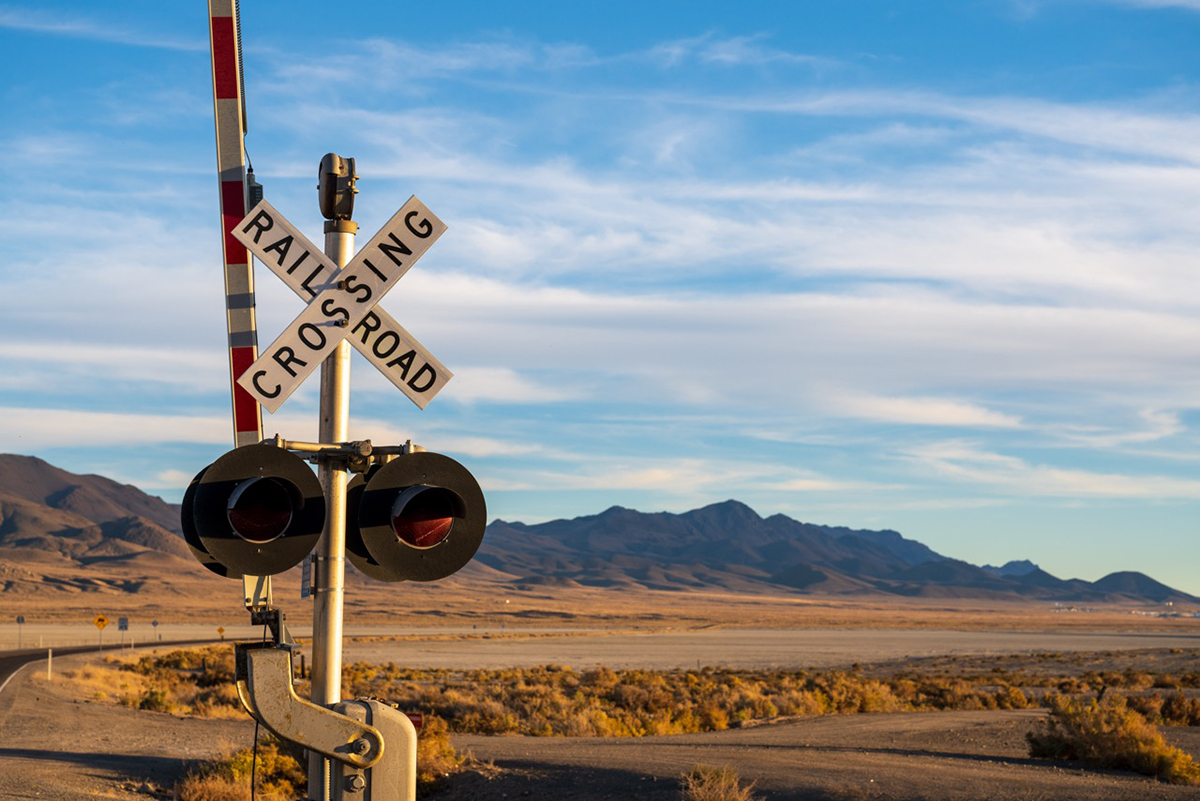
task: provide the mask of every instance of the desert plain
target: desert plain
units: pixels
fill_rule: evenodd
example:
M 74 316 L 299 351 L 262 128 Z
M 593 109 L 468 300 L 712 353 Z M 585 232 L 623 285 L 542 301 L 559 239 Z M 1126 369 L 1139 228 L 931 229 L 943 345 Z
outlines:
M 1132 604 L 1076 607 L 1029 601 L 816 597 L 551 588 L 481 590 L 477 582 L 448 582 L 422 587 L 357 588 L 347 601 L 344 661 L 462 669 L 557 664 L 581 670 L 601 665 L 614 668 L 851 669 L 882 675 L 898 671 L 1046 670 L 1059 674 L 1135 670 L 1186 673 L 1200 666 L 1200 621 L 1187 610 Z M 731 765 L 762 799 L 1036 799 L 1194 798 L 1197 791 L 1129 773 L 1030 759 L 1024 736 L 1047 711 L 1032 709 L 862 714 L 782 719 L 718 732 L 637 738 L 586 738 L 456 735 L 453 742 L 473 759 L 434 796 L 449 800 L 530 797 L 573 799 L 680 798 L 680 773 L 697 764 Z M 48 678 L 40 656 L 0 691 L 0 798 L 170 797 L 170 788 L 195 762 L 250 743 L 255 725 L 248 719 L 205 720 L 120 707 L 73 693 L 69 682 Z M 185 594 L 155 607 L 120 593 L 73 596 L 71 605 L 50 605 L 28 597 L 4 610 L 6 622 L 21 614 L 20 645 L 31 651 L 101 640 L 91 621 L 99 613 L 112 621 L 103 634 L 106 652 L 57 658 L 54 671 L 164 647 L 154 640 L 261 638 L 261 630 L 250 628 L 235 584 L 224 597 Z M 292 632 L 306 653 L 311 625 L 308 602 L 297 599 L 286 577 L 276 592 Z M 1200 759 L 1200 734 L 1193 727 L 1162 727 L 1167 740 Z M 17 627 L 9 621 L 0 626 L 0 650 L 16 650 Z M 129 619 L 129 631 L 114 630 L 119 616 Z

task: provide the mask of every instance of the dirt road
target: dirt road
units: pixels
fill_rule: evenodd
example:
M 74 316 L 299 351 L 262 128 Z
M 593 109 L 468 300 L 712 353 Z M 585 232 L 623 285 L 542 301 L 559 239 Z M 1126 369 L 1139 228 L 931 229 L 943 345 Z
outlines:
M 756 790 L 762 799 L 921 799 L 925 801 L 1031 800 L 1132 801 L 1139 799 L 1196 799 L 1197 788 L 1171 786 L 1127 773 L 1087 771 L 1028 758 L 1023 734 L 1045 713 L 1039 710 L 1014 711 L 877 714 L 816 718 L 708 734 L 630 739 L 576 739 L 463 736 L 454 738 L 457 746 L 483 760 L 492 760 L 502 772 L 491 778 L 485 772 L 455 778 L 440 799 L 456 801 L 530 797 L 583 801 L 634 798 L 644 801 L 679 799 L 679 775 L 699 763 L 734 766 L 745 780 L 757 780 Z M 1167 733 L 1194 756 L 1200 756 L 1200 732 L 1175 728 Z
M 46 681 L 44 665 L 22 668 L 0 695 L 0 798 L 66 801 L 95 798 L 153 798 L 138 787 L 168 787 L 183 776 L 190 762 L 251 744 L 255 724 L 248 720 L 198 720 L 89 702 L 67 691 L 63 682 Z M 100 660 L 98 654 L 54 658 L 55 673 Z

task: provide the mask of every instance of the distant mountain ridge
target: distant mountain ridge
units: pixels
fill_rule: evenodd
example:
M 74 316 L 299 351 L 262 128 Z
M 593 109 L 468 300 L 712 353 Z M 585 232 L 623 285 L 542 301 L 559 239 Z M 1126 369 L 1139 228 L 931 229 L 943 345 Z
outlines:
M 977 566 L 944 556 L 892 530 L 858 530 L 800 522 L 779 513 L 764 519 L 743 503 L 731 500 L 681 514 L 640 512 L 616 506 L 595 515 L 531 525 L 500 520 L 491 523 L 477 559 L 494 570 L 515 576 L 516 583 L 621 587 L 638 585 L 656 589 L 721 588 L 738 591 L 795 590 L 808 593 L 883 594 L 923 597 L 974 597 L 1096 602 L 1126 600 L 1200 602 L 1196 598 L 1138 573 L 1115 573 L 1096 582 L 1054 577 L 1027 560 L 1015 560 L 999 568 Z
M 944 556 L 892 530 L 860 530 L 801 522 L 780 514 L 764 518 L 742 502 L 730 500 L 680 514 L 639 512 L 616 505 L 598 514 L 531 525 L 497 520 L 488 526 L 482 548 L 461 576 L 522 586 L 580 586 L 752 592 L 1044 599 L 1058 601 L 1200 602 L 1139 573 L 1122 571 L 1093 582 L 1057 579 L 1026 560 L 1015 560 L 1001 567 L 980 567 Z M 148 584 L 167 585 L 182 574 L 211 578 L 193 559 L 179 528 L 179 507 L 102 476 L 73 474 L 34 457 L 0 454 L 0 591 L 92 591 L 99 587 L 128 593 Z M 137 582 L 102 576 L 108 567 L 118 565 L 140 577 Z M 95 569 L 84 577 L 63 581 L 56 566 Z
M 29 456 L 0 455 L 0 551 L 16 548 L 39 548 L 78 560 L 149 550 L 191 558 L 179 528 L 177 508 L 132 486 L 94 475 L 76 475 Z

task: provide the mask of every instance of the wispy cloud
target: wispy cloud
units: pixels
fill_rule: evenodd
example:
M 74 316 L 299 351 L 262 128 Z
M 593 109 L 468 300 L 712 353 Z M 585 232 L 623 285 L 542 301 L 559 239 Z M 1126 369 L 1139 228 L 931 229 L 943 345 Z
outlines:
M 1200 480 L 1166 475 L 1135 475 L 1099 472 L 1030 463 L 1020 458 L 984 449 L 971 442 L 953 441 L 932 444 L 914 449 L 907 457 L 923 469 L 943 478 L 1029 496 L 1044 496 L 1068 498 L 1155 499 L 1200 499 Z
M 232 424 L 228 418 L 209 416 L 198 417 L 131 413 L 92 412 L 83 410 L 0 406 L 0 449 L 6 452 L 29 453 L 42 449 L 85 444 L 91 447 L 189 442 L 207 444 L 227 443 L 232 439 Z
M 666 67 L 676 68 L 691 62 L 720 65 L 728 67 L 761 66 L 774 64 L 799 65 L 814 67 L 836 67 L 840 63 L 833 59 L 788 51 L 768 45 L 769 36 L 763 34 L 744 36 L 723 37 L 710 33 L 701 36 L 679 39 L 657 45 L 650 49 L 648 54 L 652 60 Z
M 202 39 L 184 39 L 156 34 L 127 27 L 110 25 L 88 17 L 69 18 L 66 12 L 38 11 L 0 6 L 0 27 L 57 36 L 85 39 L 141 47 L 194 52 L 207 50 L 209 44 Z
M 929 397 L 878 397 L 845 393 L 837 393 L 827 399 L 830 413 L 882 422 L 937 426 L 962 426 L 978 428 L 1005 428 L 1012 429 L 1024 427 L 1022 421 L 1017 417 L 990 410 L 977 405 L 952 399 Z
M 846 480 L 823 477 L 818 475 L 810 475 L 805 477 L 794 478 L 765 485 L 765 489 L 786 492 L 819 493 L 823 494 L 834 493 L 887 491 L 892 492 L 903 492 L 911 489 L 911 485 L 899 484 L 888 484 L 854 480 Z
M 1070 443 L 1093 448 L 1111 448 L 1148 443 L 1170 438 L 1185 431 L 1186 427 L 1182 422 L 1178 413 L 1159 409 L 1142 409 L 1137 416 L 1142 425 L 1135 430 L 1116 431 L 1094 427 L 1066 427 L 1062 430 L 1054 432 Z

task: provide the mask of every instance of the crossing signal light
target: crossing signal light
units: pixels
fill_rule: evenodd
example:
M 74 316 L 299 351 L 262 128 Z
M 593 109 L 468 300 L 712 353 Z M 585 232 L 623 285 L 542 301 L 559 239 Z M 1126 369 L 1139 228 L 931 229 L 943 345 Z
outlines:
M 476 480 L 459 462 L 441 454 L 419 451 L 401 455 L 372 471 L 364 483 L 351 488 L 348 505 L 351 510 L 357 505 L 356 525 L 347 525 L 347 555 L 353 565 L 368 576 L 387 581 L 434 581 L 455 573 L 469 562 L 481 544 L 486 522 L 486 506 L 482 492 Z
M 326 499 L 316 475 L 302 458 L 272 444 L 247 445 L 229 452 L 197 474 L 183 497 L 181 521 L 186 542 L 196 559 L 207 569 L 224 577 L 277 575 L 299 564 L 313 550 L 325 525 Z M 456 461 L 441 454 L 420 451 L 403 454 L 350 479 L 347 486 L 346 557 L 366 576 L 383 581 L 434 581 L 452 575 L 467 564 L 481 545 L 486 523 L 486 506 L 481 488 L 468 470 Z
M 300 563 L 315 545 L 324 525 L 326 504 L 320 482 L 304 460 L 281 448 L 261 444 L 243 446 L 227 453 L 199 473 L 187 491 L 182 507 L 182 525 L 187 542 L 201 564 L 220 575 L 232 577 L 243 575 L 273 575 L 283 572 Z
M 193 555 L 201 565 L 220 576 L 232 578 L 239 578 L 241 574 L 226 567 L 216 560 L 206 549 L 200 539 L 195 525 L 193 513 L 196 490 L 203 475 L 207 468 L 199 472 L 191 482 L 184 495 L 181 506 L 181 524 L 184 535 L 185 541 Z
M 444 541 L 450 533 L 456 520 L 466 518 L 465 501 L 456 493 L 443 487 L 419 484 L 404 489 L 393 503 L 391 511 L 391 526 L 397 537 L 409 546 L 420 549 L 432 548 Z

